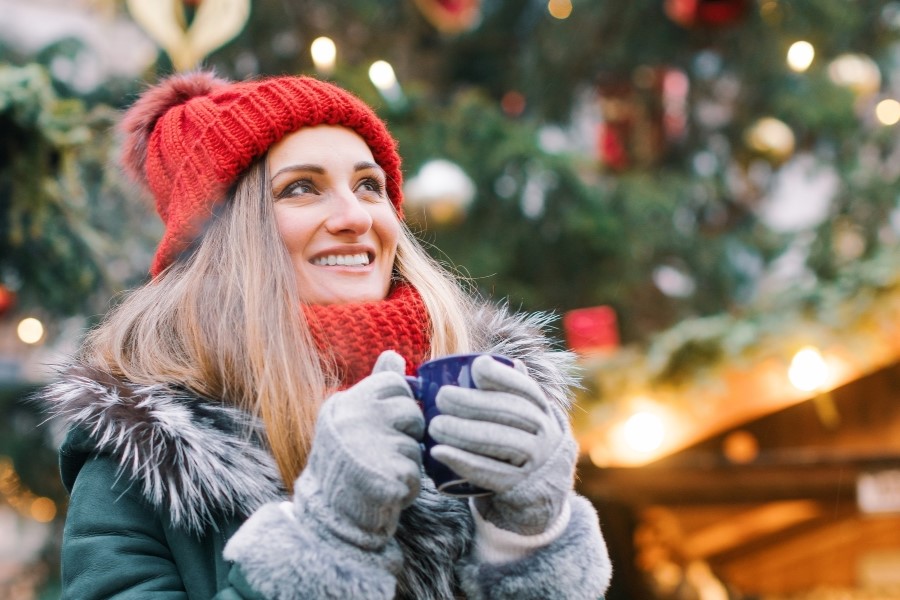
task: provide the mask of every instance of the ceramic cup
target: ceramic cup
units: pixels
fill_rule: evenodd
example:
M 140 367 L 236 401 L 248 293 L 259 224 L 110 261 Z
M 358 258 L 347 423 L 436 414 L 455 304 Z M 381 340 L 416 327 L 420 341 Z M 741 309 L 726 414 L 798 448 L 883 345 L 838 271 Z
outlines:
M 434 482 L 439 491 L 448 495 L 463 497 L 489 495 L 490 491 L 471 484 L 443 464 L 431 457 L 431 448 L 436 444 L 427 431 L 432 418 L 440 413 L 436 403 L 436 397 L 440 388 L 446 385 L 452 385 L 469 388 L 476 388 L 471 376 L 471 367 L 474 360 L 483 354 L 477 353 L 450 355 L 424 362 L 417 368 L 417 376 L 406 378 L 416 399 L 422 407 L 426 424 L 426 432 L 424 440 L 423 462 L 426 473 Z M 494 359 L 512 367 L 513 363 L 509 358 L 500 355 L 488 354 Z

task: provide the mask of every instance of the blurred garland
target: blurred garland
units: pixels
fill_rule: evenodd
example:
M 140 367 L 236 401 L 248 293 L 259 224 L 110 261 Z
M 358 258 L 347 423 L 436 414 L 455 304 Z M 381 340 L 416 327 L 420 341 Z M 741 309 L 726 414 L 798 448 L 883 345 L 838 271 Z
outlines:
M 114 147 L 111 131 L 116 112 L 101 104 L 89 110 L 82 100 L 59 97 L 45 68 L 35 64 L 20 66 L 0 65 L 0 284 L 16 293 L 18 305 L 60 316 L 95 312 L 122 283 L 139 276 L 138 265 L 147 263 L 141 235 L 134 236 L 132 232 L 146 231 L 147 227 L 130 229 L 124 224 L 137 221 L 147 208 L 122 200 L 121 185 L 112 169 L 105 168 Z
M 741 370 L 770 357 L 787 358 L 803 345 L 842 346 L 849 355 L 864 357 L 872 351 L 869 341 L 888 326 L 896 329 L 900 306 L 900 247 L 886 247 L 871 258 L 859 261 L 841 270 L 833 280 L 806 288 L 798 287 L 772 297 L 740 313 L 726 313 L 684 320 L 672 327 L 650 337 L 645 344 L 626 347 L 611 355 L 587 357 L 583 360 L 585 388 L 581 394 L 583 400 L 589 403 L 620 401 L 632 393 L 664 388 L 673 390 L 721 385 L 721 369 L 726 367 Z

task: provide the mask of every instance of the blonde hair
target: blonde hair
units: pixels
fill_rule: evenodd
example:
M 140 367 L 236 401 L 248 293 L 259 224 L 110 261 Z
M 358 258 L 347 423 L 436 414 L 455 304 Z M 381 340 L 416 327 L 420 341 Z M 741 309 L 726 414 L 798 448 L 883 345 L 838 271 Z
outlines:
M 130 292 L 87 337 L 78 356 L 79 363 L 104 370 L 129 382 L 145 385 L 162 383 L 183 386 L 197 394 L 236 406 L 260 418 L 265 428 L 267 443 L 288 489 L 305 465 L 313 437 L 318 406 L 337 385 L 335 370 L 322 362 L 298 304 L 299 293 L 289 257 L 275 225 L 273 203 L 265 159 L 254 164 L 238 181 L 189 255 L 180 258 L 151 282 Z M 407 281 L 418 289 L 426 307 L 431 327 L 431 356 L 470 351 L 472 297 L 457 278 L 428 255 L 404 223 L 395 262 L 395 278 Z

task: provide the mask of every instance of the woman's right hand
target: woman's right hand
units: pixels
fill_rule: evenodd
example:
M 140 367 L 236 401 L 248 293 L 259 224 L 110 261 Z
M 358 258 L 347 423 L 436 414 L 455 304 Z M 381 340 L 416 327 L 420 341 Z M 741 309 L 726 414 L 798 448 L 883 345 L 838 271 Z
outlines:
M 423 438 L 425 426 L 423 415 L 404 377 L 405 361 L 397 352 L 387 351 L 380 355 L 370 375 L 348 389 L 334 394 L 323 403 L 318 416 L 315 436 L 306 469 L 296 482 L 294 507 L 299 517 L 316 519 L 332 534 L 363 548 L 376 549 L 382 547 L 395 532 L 401 510 L 413 502 L 419 492 L 421 456 L 419 441 Z

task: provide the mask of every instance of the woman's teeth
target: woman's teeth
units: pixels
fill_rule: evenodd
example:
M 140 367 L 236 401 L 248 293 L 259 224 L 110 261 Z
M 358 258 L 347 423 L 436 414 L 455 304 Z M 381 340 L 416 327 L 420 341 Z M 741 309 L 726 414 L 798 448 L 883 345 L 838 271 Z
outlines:
M 330 255 L 318 257 L 312 260 L 313 265 L 326 266 L 332 266 L 336 265 L 345 266 L 364 266 L 369 264 L 369 258 L 367 253 L 360 253 L 351 255 Z

